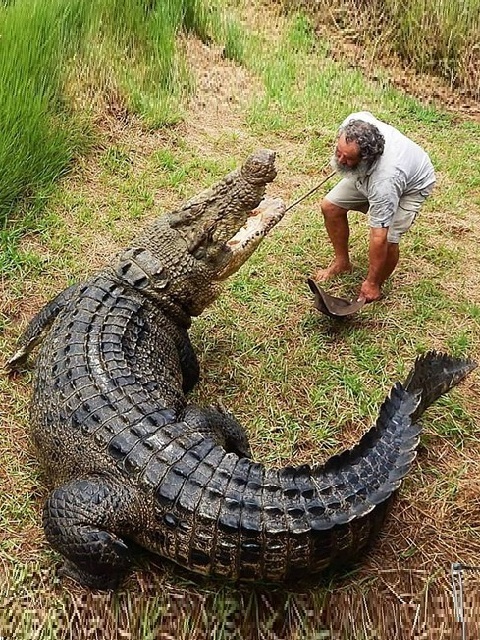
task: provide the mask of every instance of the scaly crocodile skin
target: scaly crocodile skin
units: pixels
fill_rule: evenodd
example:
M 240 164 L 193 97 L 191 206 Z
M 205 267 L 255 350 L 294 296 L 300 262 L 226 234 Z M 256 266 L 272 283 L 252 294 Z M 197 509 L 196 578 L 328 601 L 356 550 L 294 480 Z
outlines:
M 283 581 L 321 572 L 357 558 L 375 538 L 391 501 L 415 455 L 420 428 L 415 422 L 430 403 L 460 381 L 476 364 L 432 352 L 419 359 L 404 385 L 396 384 L 382 406 L 376 424 L 353 449 L 329 460 L 324 466 L 270 469 L 251 459 L 245 431 L 223 407 L 202 408 L 187 403 L 186 395 L 198 381 L 199 367 L 187 334 L 192 315 L 197 315 L 218 296 L 221 281 L 236 271 L 285 212 L 281 200 L 264 199 L 266 185 L 275 177 L 274 153 L 263 149 L 249 157 L 243 166 L 175 212 L 161 216 L 103 271 L 61 293 L 32 320 L 9 367 L 22 365 L 34 345 L 42 342 L 36 366 L 31 416 L 34 443 L 55 487 L 43 510 L 46 537 L 64 558 L 62 573 L 90 587 L 113 588 L 131 565 L 133 542 L 198 573 L 234 579 Z

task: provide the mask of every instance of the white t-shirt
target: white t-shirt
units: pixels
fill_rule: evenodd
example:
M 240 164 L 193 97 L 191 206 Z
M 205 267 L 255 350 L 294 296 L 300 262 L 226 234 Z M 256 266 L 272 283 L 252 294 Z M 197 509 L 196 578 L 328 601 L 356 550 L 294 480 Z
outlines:
M 421 191 L 435 182 L 435 174 L 433 166 L 427 153 L 418 145 L 395 128 L 375 118 L 370 112 L 363 111 L 349 115 L 343 123 L 342 127 L 346 125 L 349 121 L 357 119 L 374 124 L 385 138 L 384 152 L 371 168 L 366 176 L 361 178 L 355 178 L 355 187 L 367 198 L 369 205 L 370 226 L 375 227 L 387 226 L 397 209 L 400 198 L 409 193 Z

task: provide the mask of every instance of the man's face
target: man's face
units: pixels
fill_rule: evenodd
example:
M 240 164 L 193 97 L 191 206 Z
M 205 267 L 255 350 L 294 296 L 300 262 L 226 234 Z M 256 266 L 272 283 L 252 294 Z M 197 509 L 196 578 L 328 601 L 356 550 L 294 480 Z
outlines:
M 336 149 L 330 161 L 331 166 L 336 172 L 344 177 L 357 178 L 365 176 L 369 167 L 366 161 L 361 160 L 360 148 L 356 142 L 347 142 L 343 133 L 338 139 Z
M 352 141 L 351 142 L 347 142 L 343 133 L 338 139 L 335 152 L 335 156 L 340 165 L 352 169 L 356 168 L 360 161 L 360 149 L 357 143 Z

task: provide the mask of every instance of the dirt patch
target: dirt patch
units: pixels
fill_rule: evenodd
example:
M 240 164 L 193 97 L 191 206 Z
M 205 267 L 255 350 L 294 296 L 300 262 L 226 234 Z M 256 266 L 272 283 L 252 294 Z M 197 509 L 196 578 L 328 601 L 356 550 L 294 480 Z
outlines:
M 193 71 L 196 79 L 196 88 L 182 130 L 183 134 L 198 152 L 203 153 L 215 154 L 219 147 L 219 140 L 224 139 L 230 146 L 233 140 L 241 146 L 250 146 L 253 141 L 246 132 L 245 119 L 247 107 L 252 95 L 263 91 L 261 83 L 244 68 L 225 58 L 223 54 L 223 48 L 215 45 L 207 45 L 195 38 L 188 38 L 184 43 L 190 67 Z

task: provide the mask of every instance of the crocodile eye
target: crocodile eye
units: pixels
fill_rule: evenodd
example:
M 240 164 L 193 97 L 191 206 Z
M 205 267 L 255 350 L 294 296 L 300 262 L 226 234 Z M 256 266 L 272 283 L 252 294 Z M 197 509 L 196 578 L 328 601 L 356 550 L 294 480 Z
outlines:
M 169 285 L 169 280 L 166 278 L 160 279 L 154 278 L 153 286 L 155 290 L 161 290 L 166 289 Z
M 197 248 L 192 255 L 197 259 L 200 260 L 206 257 L 206 248 L 203 246 L 201 246 Z
M 158 290 L 162 290 L 166 288 L 169 284 L 169 275 L 167 269 L 161 265 L 152 275 L 152 280 L 154 289 Z

